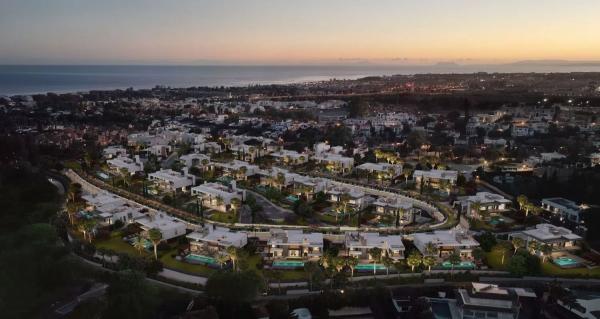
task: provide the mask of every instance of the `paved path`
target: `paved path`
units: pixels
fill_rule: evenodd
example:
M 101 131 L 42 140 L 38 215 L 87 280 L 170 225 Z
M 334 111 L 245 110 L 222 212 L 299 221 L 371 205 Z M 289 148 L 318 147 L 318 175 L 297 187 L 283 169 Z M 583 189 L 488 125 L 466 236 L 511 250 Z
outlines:
M 183 273 L 169 269 L 165 268 L 159 273 L 160 276 L 177 281 L 189 283 L 205 285 L 207 281 L 207 278 Z

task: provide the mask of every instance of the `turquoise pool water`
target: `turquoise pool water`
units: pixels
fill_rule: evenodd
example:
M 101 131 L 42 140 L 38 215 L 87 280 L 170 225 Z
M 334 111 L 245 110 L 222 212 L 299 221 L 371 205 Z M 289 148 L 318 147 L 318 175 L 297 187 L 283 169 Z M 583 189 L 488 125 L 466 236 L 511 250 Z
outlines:
M 194 254 L 190 254 L 185 257 L 186 260 L 198 263 L 201 263 L 209 265 L 217 264 L 216 260 L 214 258 L 206 256 Z
M 448 302 L 435 300 L 431 300 L 431 306 L 433 314 L 434 314 L 434 318 L 439 319 L 452 319 L 452 316 Z
M 454 265 L 454 269 L 473 269 L 475 268 L 475 264 L 473 262 L 469 261 L 462 261 L 458 264 Z M 452 264 L 448 261 L 446 261 L 440 265 L 444 268 L 452 269 Z
M 495 216 L 494 218 L 493 216 L 489 223 L 493 225 L 497 225 L 505 222 L 504 218 Z
M 299 200 L 298 197 L 297 197 L 293 195 L 290 195 L 286 197 L 287 200 L 291 202 L 295 202 Z
M 372 271 L 373 269 L 373 264 L 358 264 L 355 266 L 355 270 L 358 271 L 364 270 L 368 270 Z M 384 270 L 387 268 L 382 264 L 376 264 L 375 267 L 376 270 Z
M 580 263 L 576 260 L 572 258 L 568 257 L 558 257 L 553 260 L 553 262 L 559 266 L 563 267 L 568 266 L 575 266 L 579 264 Z
M 304 266 L 304 262 L 302 261 L 294 261 L 283 260 L 279 261 L 274 261 L 272 265 L 273 267 L 284 268 L 299 268 Z

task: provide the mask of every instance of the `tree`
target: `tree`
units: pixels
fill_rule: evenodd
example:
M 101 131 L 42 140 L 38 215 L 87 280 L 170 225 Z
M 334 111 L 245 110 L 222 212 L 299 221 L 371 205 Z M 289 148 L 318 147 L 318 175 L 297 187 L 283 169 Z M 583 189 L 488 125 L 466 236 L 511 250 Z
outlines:
M 157 248 L 158 244 L 162 241 L 162 232 L 157 228 L 153 228 L 148 231 L 148 238 L 152 243 L 154 247 L 154 255 L 156 260 L 158 260 L 157 253 Z
M 356 118 L 361 117 L 367 114 L 369 105 L 368 104 L 364 99 L 360 98 L 353 98 L 348 104 L 348 116 L 352 118 Z
M 368 250 L 368 252 L 373 260 L 373 273 L 375 276 L 376 272 L 376 266 L 377 260 L 378 262 L 381 257 L 382 253 L 382 251 L 381 249 L 377 247 L 374 247 Z
M 541 247 L 538 241 L 533 240 L 531 241 L 530 241 L 528 245 L 528 249 L 529 249 L 531 253 L 535 254 L 538 250 L 540 250 Z
M 522 238 L 518 237 L 513 237 L 511 240 L 511 244 L 513 245 L 514 249 L 514 253 L 515 255 L 518 250 L 518 249 L 524 247 L 524 241 Z
M 227 253 L 232 262 L 232 266 L 234 271 L 237 271 L 236 262 L 239 256 L 237 247 L 232 246 L 230 246 L 226 248 Z
M 205 292 L 210 299 L 220 301 L 229 306 L 237 305 L 240 303 L 251 302 L 256 296 L 263 286 L 260 276 L 255 271 L 247 270 L 249 271 L 235 272 L 224 272 L 222 271 L 216 272 L 208 278 L 205 288 Z
M 145 243 L 143 238 L 139 236 L 136 236 L 133 242 L 133 247 L 137 250 L 140 255 L 145 248 Z
M 346 259 L 346 263 L 347 265 L 351 270 L 351 277 L 353 277 L 355 268 L 358 265 L 359 261 L 357 257 L 352 256 L 348 256 Z
M 429 272 L 431 272 L 431 267 L 435 265 L 437 262 L 437 258 L 433 256 L 425 256 L 422 261 L 423 265 L 427 267 L 428 267 Z
M 548 256 L 550 256 L 553 250 L 551 246 L 547 244 L 543 244 L 545 245 L 542 245 L 540 249 L 541 249 L 542 255 L 542 261 L 545 262 Z
M 447 261 L 451 264 L 451 274 L 453 273 L 454 267 L 455 266 L 461 263 L 461 258 L 459 254 L 455 252 L 454 252 L 447 257 Z
M 518 196 L 517 197 L 517 202 L 519 206 L 519 210 L 523 210 L 523 209 L 529 202 L 527 196 L 526 196 L 522 194 Z
M 438 254 L 438 247 L 432 242 L 428 242 L 425 246 L 425 253 L 428 255 L 433 256 L 437 256 Z
M 491 251 L 493 247 L 497 245 L 497 240 L 495 236 L 495 235 L 490 232 L 486 232 L 477 237 L 477 241 L 480 243 L 480 247 L 486 252 L 490 252 Z
M 417 268 L 422 262 L 422 256 L 418 251 L 414 250 L 409 256 L 407 259 L 407 265 L 411 267 L 411 271 L 414 272 L 416 266 Z
M 224 264 L 230 259 L 230 257 L 224 254 L 217 253 L 214 258 L 217 263 L 219 264 L 221 269 L 222 269 Z
M 68 195 L 69 201 L 74 203 L 75 202 L 79 201 L 81 199 L 82 189 L 82 185 L 79 183 L 71 183 L 70 185 L 69 183 Z
M 478 247 L 478 248 L 473 249 L 472 253 L 473 257 L 474 258 L 479 261 L 481 261 L 484 259 L 485 255 L 485 254 L 484 250 Z
M 272 278 L 278 282 L 278 293 L 281 294 L 281 279 L 283 278 L 283 274 L 282 271 L 278 270 L 270 270 L 269 274 L 271 278 Z
M 502 243 L 498 245 L 497 249 L 501 255 L 501 264 L 504 265 L 505 256 L 508 251 L 513 247 L 509 247 L 510 244 L 505 243 L 507 242 L 502 242 Z
M 389 275 L 389 270 L 394 264 L 394 260 L 386 254 L 382 259 L 382 262 L 383 264 L 386 268 L 386 275 Z
M 304 270 L 309 280 L 309 290 L 312 291 L 313 281 L 313 279 L 316 274 L 320 269 L 319 265 L 315 262 L 310 261 L 304 263 Z
M 511 258 L 508 264 L 508 269 L 510 273 L 514 275 L 521 276 L 525 275 L 527 272 L 526 257 L 520 254 L 516 255 Z
M 104 318 L 138 318 L 140 319 L 152 317 L 156 310 L 159 301 L 156 289 L 146 283 L 144 275 L 140 273 L 131 271 L 126 271 L 117 274 L 117 278 L 111 282 L 106 292 L 107 305 L 102 316 Z

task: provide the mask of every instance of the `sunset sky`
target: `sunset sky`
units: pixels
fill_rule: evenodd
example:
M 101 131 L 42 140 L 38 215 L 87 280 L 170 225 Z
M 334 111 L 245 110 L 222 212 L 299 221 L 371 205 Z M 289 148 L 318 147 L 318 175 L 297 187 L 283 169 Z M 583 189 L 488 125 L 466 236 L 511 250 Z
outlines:
M 461 63 L 498 63 L 532 59 L 600 60 L 600 0 L 410 0 L 306 0 L 298 1 L 276 0 L 162 1 L 144 0 L 0 0 L 0 64 L 277 64 L 328 63 L 434 63 L 440 61 L 453 61 Z

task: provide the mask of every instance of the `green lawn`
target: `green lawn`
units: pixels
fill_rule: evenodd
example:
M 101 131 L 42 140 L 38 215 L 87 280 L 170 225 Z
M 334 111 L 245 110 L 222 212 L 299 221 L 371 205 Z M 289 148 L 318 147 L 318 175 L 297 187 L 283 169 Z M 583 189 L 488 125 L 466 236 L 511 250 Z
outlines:
M 600 277 L 600 267 L 591 270 L 583 267 L 565 269 L 561 268 L 553 263 L 547 258 L 546 262 L 541 263 L 541 267 L 542 275 L 551 276 L 578 276 L 576 275 L 584 276 L 586 275 L 594 277 Z M 501 263 L 501 253 L 497 246 L 492 249 L 492 251 L 486 254 L 486 262 L 489 267 L 495 270 L 507 270 L 507 266 L 514 251 L 510 250 L 506 252 L 504 264 Z
M 165 253 L 160 257 L 160 261 L 162 262 L 165 267 L 171 268 L 175 270 L 179 270 L 186 273 L 198 275 L 206 277 L 209 276 L 217 270 L 215 270 L 210 268 L 204 265 L 192 264 L 177 260 L 171 256 L 178 251 L 175 249 Z
M 98 240 L 93 243 L 98 248 L 110 249 L 116 252 L 128 253 L 133 255 L 140 256 L 140 253 L 130 244 L 122 240 L 122 235 L 119 231 L 111 233 L 110 239 L 102 240 Z M 141 255 L 148 255 L 151 253 L 146 251 L 142 251 Z
M 232 213 L 230 212 L 226 213 L 222 212 L 215 212 L 211 214 L 209 219 L 213 221 L 225 223 L 234 223 L 238 221 L 238 218 L 236 213 Z

